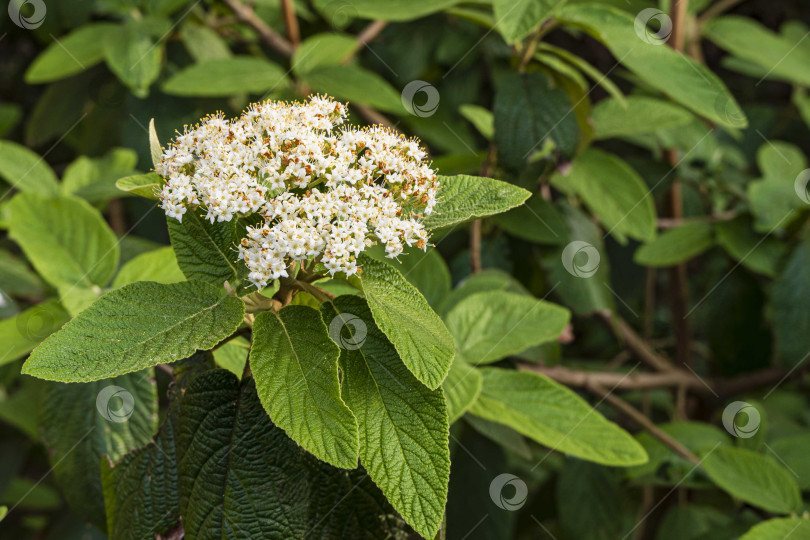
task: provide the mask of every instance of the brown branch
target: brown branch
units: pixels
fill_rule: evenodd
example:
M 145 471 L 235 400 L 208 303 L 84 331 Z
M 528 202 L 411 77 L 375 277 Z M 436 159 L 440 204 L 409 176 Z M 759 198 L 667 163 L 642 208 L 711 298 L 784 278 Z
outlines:
M 291 57 L 294 50 L 293 45 L 287 40 L 270 27 L 256 15 L 252 8 L 242 3 L 238 0 L 223 0 L 236 15 L 238 19 L 252 27 L 270 47 L 287 57 Z
M 657 228 L 667 229 L 674 228 L 684 225 L 694 223 L 713 223 L 732 220 L 738 216 L 737 212 L 733 211 L 725 211 L 714 215 L 685 218 L 659 218 L 657 221 Z
M 614 317 L 609 311 L 603 311 L 598 313 L 606 323 L 615 330 L 626 345 L 644 362 L 658 371 L 666 372 L 675 369 L 672 365 L 666 358 L 659 354 L 642 338 L 637 334 L 629 324 L 618 316 Z
M 281 0 L 283 16 L 285 21 L 285 26 L 287 30 L 287 35 L 293 50 L 298 47 L 300 40 L 300 35 L 299 28 L 292 0 Z
M 343 65 L 348 64 L 357 54 L 364 47 L 371 41 L 376 38 L 379 34 L 388 24 L 386 21 L 376 20 L 369 25 L 357 35 L 355 46 L 341 61 Z
M 714 4 L 701 14 L 698 19 L 698 24 L 703 25 L 710 20 L 738 4 L 742 0 L 721 0 Z
M 646 430 L 678 454 L 695 464 L 699 464 L 700 460 L 688 449 L 675 439 L 655 425 L 652 421 L 633 406 L 596 383 L 592 383 L 587 388 L 592 392 L 598 395 L 618 409 L 634 420 Z
M 471 273 L 475 274 L 480 272 L 482 268 L 481 256 L 482 226 L 482 221 L 480 218 L 472 221 L 470 228 L 470 265 Z

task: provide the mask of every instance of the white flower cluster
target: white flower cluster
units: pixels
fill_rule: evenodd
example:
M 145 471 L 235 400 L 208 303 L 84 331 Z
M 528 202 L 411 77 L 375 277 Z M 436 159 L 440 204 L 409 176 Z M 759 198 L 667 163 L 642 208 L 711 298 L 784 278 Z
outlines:
M 180 134 L 163 155 L 155 170 L 166 182 L 160 194 L 161 206 L 168 216 L 181 220 L 188 208 L 202 207 L 210 221 L 229 221 L 238 215 L 262 214 L 263 224 L 249 228 L 239 247 L 239 256 L 249 268 L 249 280 L 259 288 L 284 275 L 293 261 L 320 260 L 333 275 L 340 270 L 350 275 L 357 271 L 356 259 L 360 252 L 377 241 L 385 245 L 387 257 L 398 257 L 405 245 L 425 248 L 428 236 L 419 218 L 431 213 L 436 202 L 437 178 L 418 143 L 381 127 L 335 129 L 346 120 L 346 105 L 317 95 L 305 103 L 265 102 L 252 105 L 241 117 L 228 121 L 220 114 L 203 119 L 199 125 Z

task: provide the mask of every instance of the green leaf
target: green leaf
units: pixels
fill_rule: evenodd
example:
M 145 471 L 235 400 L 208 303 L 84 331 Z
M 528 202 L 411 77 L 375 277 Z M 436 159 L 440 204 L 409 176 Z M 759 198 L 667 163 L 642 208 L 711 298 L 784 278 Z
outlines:
M 166 416 L 166 420 L 155 437 L 145 446 L 127 454 L 114 464 L 111 455 L 101 461 L 101 476 L 106 514 L 107 532 L 111 540 L 140 540 L 157 534 L 164 535 L 178 523 L 179 513 L 176 433 L 177 429 L 178 403 L 173 401 Z
M 177 440 L 180 507 L 185 535 L 190 538 L 297 538 L 305 536 L 308 524 L 306 520 L 307 484 L 302 481 L 301 458 L 294 442 L 271 424 L 260 403 L 251 379 L 241 385 L 236 377 L 224 370 L 213 370 L 202 373 L 192 381 L 181 401 Z
M 448 421 L 441 389 L 429 390 L 413 377 L 403 364 L 391 343 L 376 325 L 368 306 L 359 297 L 345 296 L 336 299 L 333 307 L 325 303 L 322 308 L 325 320 L 331 321 L 339 314 L 359 319 L 366 327 L 366 337 L 360 342 L 358 332 L 353 337 L 360 344 L 341 350 L 340 363 L 345 374 L 343 384 L 344 399 L 357 417 L 360 436 L 360 461 L 394 507 L 417 532 L 426 538 L 434 538 L 442 522 L 446 500 L 450 468 L 448 438 L 449 434 Z
M 802 186 L 799 177 L 807 167 L 807 160 L 799 148 L 791 144 L 779 141 L 771 141 L 760 147 L 757 153 L 757 163 L 764 178 L 749 183 L 747 193 L 752 214 L 756 217 L 755 227 L 757 231 L 769 234 L 778 229 L 784 229 L 798 216 L 799 211 L 808 207 L 801 195 L 806 199 L 807 185 Z M 805 194 L 798 190 L 799 187 L 804 187 Z
M 675 265 L 689 260 L 705 251 L 714 245 L 712 224 L 704 222 L 695 222 L 681 225 L 675 228 L 666 231 L 650 242 L 646 243 L 637 250 L 634 256 L 634 260 L 637 264 L 654 267 L 662 267 Z
M 209 60 L 228 58 L 233 56 L 225 40 L 214 30 L 204 25 L 191 21 L 186 21 L 181 29 L 180 36 L 185 48 L 190 55 L 194 58 L 195 62 L 203 62 Z
M 554 304 L 523 295 L 508 292 L 490 291 L 472 295 L 459 302 L 448 314 L 445 319 L 448 328 L 455 339 L 457 354 L 466 361 L 473 364 L 491 363 L 523 351 L 528 348 L 554 340 L 563 332 L 571 317 L 568 310 Z
M 23 373 L 45 379 L 67 382 L 91 381 L 119 375 L 188 357 L 197 350 L 209 349 L 233 332 L 243 319 L 244 305 L 237 297 L 225 296 L 215 287 L 201 282 L 193 281 L 165 285 L 152 282 L 139 282 L 130 284 L 106 294 L 35 349 L 23 367 Z
M 242 337 L 233 339 L 218 347 L 213 352 L 214 358 L 216 365 L 231 372 L 241 379 L 247 361 L 251 343 Z
M 706 455 L 701 466 L 716 485 L 733 496 L 757 507 L 773 513 L 786 514 L 798 511 L 802 505 L 799 489 L 790 473 L 771 458 L 747 449 L 728 446 L 721 446 Z
M 185 277 L 178 265 L 174 251 L 171 247 L 164 247 L 138 255 L 124 265 L 116 276 L 112 284 L 113 289 L 138 281 L 150 281 L 167 284 L 185 281 Z
M 494 108 L 495 141 L 499 150 L 499 161 L 510 168 L 518 170 L 524 167 L 532 153 L 542 148 L 542 142 L 550 139 L 561 154 L 564 160 L 570 160 L 575 153 L 579 137 L 579 128 L 568 97 L 561 89 L 553 87 L 550 79 L 538 71 L 529 73 L 512 73 L 502 78 L 496 90 Z
M 274 90 L 281 90 L 287 85 L 287 79 L 282 68 L 275 64 L 263 59 L 245 56 L 239 56 L 232 58 L 208 60 L 187 67 L 175 74 L 160 87 L 164 93 L 186 97 L 227 97 L 241 93 L 260 94 Z
M 765 521 L 758 524 L 751 528 L 740 540 L 785 540 L 789 537 L 801 538 L 810 537 L 810 519 L 804 518 L 778 518 Z
M 454 355 L 453 339 L 442 321 L 430 307 L 422 294 L 414 287 L 393 267 L 361 254 L 359 264 L 363 269 L 361 280 L 363 291 L 376 324 L 392 343 L 408 369 L 423 383 L 432 389 L 437 388 L 447 375 Z
M 553 203 L 544 199 L 541 194 L 535 193 L 525 203 L 505 213 L 495 216 L 495 222 L 512 235 L 528 241 L 544 244 L 563 244 L 567 235 L 566 225 L 562 216 Z
M 567 174 L 556 173 L 551 179 L 552 184 L 564 191 L 571 190 L 581 197 L 589 208 L 605 227 L 612 234 L 621 242 L 625 235 L 642 241 L 651 239 L 655 235 L 656 219 L 654 201 L 645 183 L 627 163 L 615 155 L 593 148 L 589 148 L 575 158 Z
M 497 22 L 497 27 L 507 43 L 513 43 L 525 37 L 530 33 L 552 14 L 554 8 L 566 0 L 493 0 L 494 17 Z
M 810 85 L 810 64 L 803 49 L 798 47 L 798 43 L 770 30 L 752 18 L 748 17 L 730 15 L 713 19 L 702 27 L 702 34 L 711 41 L 740 58 L 756 63 L 768 72 L 766 77 L 784 80 L 806 86 Z
M 716 223 L 716 242 L 725 249 L 728 254 L 748 269 L 765 275 L 769 277 L 776 277 L 779 263 L 782 259 L 786 251 L 786 244 L 772 236 L 760 236 L 753 229 L 753 220 L 748 216 L 740 216 L 733 220 Z
M 488 216 L 502 212 L 522 204 L 531 195 L 528 191 L 508 183 L 489 178 L 465 175 L 439 176 L 439 199 L 432 214 L 426 217 L 424 223 L 427 228 L 432 229 L 454 225 L 476 218 Z
M 110 199 L 121 195 L 120 191 L 116 189 L 115 182 L 118 178 L 137 172 L 135 169 L 138 157 L 136 152 L 130 149 L 120 148 L 114 148 L 101 158 L 89 158 L 82 155 L 68 166 L 63 176 L 61 186 L 63 195 L 74 195 L 93 203 L 105 202 Z
M 57 300 L 49 300 L 32 307 L 10 318 L 0 320 L 0 366 L 23 357 L 35 348 L 41 341 L 60 328 L 70 319 L 69 315 Z
M 4 137 L 14 126 L 16 126 L 22 116 L 22 109 L 20 105 L 13 103 L 0 103 L 0 137 Z
M 557 509 L 561 525 L 569 538 L 580 538 L 592 540 L 614 540 L 630 534 L 630 530 L 635 524 L 635 515 L 628 524 L 627 515 L 622 511 L 628 501 L 624 496 L 621 484 L 622 477 L 620 469 L 605 467 L 577 459 L 566 459 L 556 484 Z
M 292 68 L 296 75 L 300 76 L 321 67 L 339 64 L 354 51 L 358 44 L 357 40 L 352 36 L 345 34 L 331 32 L 316 34 L 303 41 L 293 54 L 291 61 Z
M 114 184 L 119 190 L 150 199 L 154 200 L 158 200 L 157 194 L 162 184 L 162 178 L 155 173 L 149 173 L 145 174 L 135 175 L 118 179 Z
M 9 203 L 10 211 L 9 235 L 22 249 L 28 259 L 43 278 L 54 286 L 91 288 L 95 286 L 104 287 L 115 273 L 119 259 L 118 240 L 99 212 L 83 200 L 72 197 L 47 197 L 32 193 L 19 193 Z
M 29 149 L 11 141 L 0 140 L 0 176 L 12 187 L 22 192 L 33 192 L 45 195 L 53 195 L 59 192 L 58 181 L 52 169 L 44 159 Z
M 162 149 L 157 136 L 155 125 L 154 118 L 151 118 L 149 124 L 148 132 L 150 153 L 151 159 L 154 167 L 156 167 L 161 160 L 162 154 Z
M 188 279 L 204 281 L 221 287 L 227 279 L 233 287 L 237 286 L 244 271 L 244 265 L 238 261 L 238 255 L 235 247 L 240 237 L 240 233 L 246 234 L 244 228 L 240 228 L 239 221 L 235 219 L 230 221 L 211 223 L 204 218 L 199 211 L 191 211 L 184 213 L 182 222 L 172 218 L 167 218 L 169 233 L 179 266 Z
M 648 85 L 667 95 L 685 107 L 715 123 L 734 128 L 744 128 L 747 124 L 747 119 L 732 95 L 717 75 L 701 64 L 667 46 L 645 41 L 636 34 L 634 15 L 617 8 L 594 3 L 577 3 L 562 7 L 555 15 L 563 22 L 580 27 L 607 46 L 611 53 L 623 64 Z
M 25 82 L 29 84 L 35 84 L 55 81 L 86 70 L 102 60 L 105 53 L 105 43 L 109 36 L 120 32 L 120 25 L 108 23 L 91 23 L 82 26 L 68 35 L 52 42 L 30 65 L 25 74 Z
M 628 96 L 624 104 L 615 99 L 606 99 L 599 102 L 593 109 L 594 138 L 598 140 L 619 137 L 628 137 L 653 133 L 659 130 L 682 126 L 689 123 L 694 117 L 691 113 L 679 106 L 662 99 L 644 96 Z
M 567 245 L 559 247 L 543 255 L 542 262 L 549 275 L 549 282 L 555 285 L 555 291 L 576 314 L 587 314 L 604 310 L 613 311 L 615 304 L 610 287 L 610 276 L 609 263 L 603 243 L 603 236 L 599 229 L 585 214 L 567 204 L 562 204 L 561 208 L 568 226 Z
M 148 93 L 149 86 L 158 78 L 161 69 L 162 45 L 154 40 L 147 22 L 132 19 L 106 36 L 104 44 L 104 54 L 107 65 L 114 74 L 139 97 L 145 97 Z
M 442 383 L 449 420 L 451 424 L 465 413 L 477 399 L 481 392 L 483 381 L 482 376 L 477 369 L 471 366 L 457 355 L 454 359 L 447 377 Z
M 402 255 L 396 259 L 386 258 L 381 245 L 377 245 L 365 252 L 379 261 L 384 262 L 399 270 L 403 277 L 420 291 L 433 309 L 435 310 L 451 289 L 451 279 L 450 272 L 444 260 L 436 249 L 430 248 L 424 251 L 414 247 L 406 247 Z
M 492 112 L 484 108 L 477 105 L 467 104 L 459 107 L 459 113 L 475 127 L 483 137 L 488 140 L 492 140 L 494 133 L 494 116 Z
M 289 306 L 276 313 L 271 311 L 261 313 L 256 317 L 253 329 L 253 341 L 249 361 L 254 376 L 259 397 L 271 420 L 306 450 L 320 459 L 338 467 L 352 469 L 357 466 L 358 450 L 357 421 L 341 398 L 338 370 L 339 349 L 330 339 L 327 329 L 317 310 L 304 306 Z
M 520 433 L 552 449 L 604 465 L 628 466 L 643 463 L 648 459 L 642 447 L 626 432 L 605 418 L 574 392 L 544 376 L 536 373 L 513 371 L 495 368 L 485 368 L 480 370 L 483 376 L 483 387 L 482 394 L 470 410 L 472 414 L 511 427 Z
M 33 298 L 41 297 L 43 294 L 44 285 L 37 275 L 27 264 L 4 249 L 0 249 L 0 291 L 6 296 L 19 296 Z
M 460 2 L 462 0 L 348 0 L 344 2 L 336 2 L 328 0 L 315 0 L 314 5 L 321 11 L 325 13 L 328 19 L 334 19 L 345 18 L 349 15 L 367 19 L 378 19 L 388 21 L 407 21 L 420 18 L 443 10 Z
M 810 448 L 810 433 L 805 432 L 798 434 L 778 439 L 772 442 L 768 450 L 771 453 L 784 463 L 795 475 L 796 481 L 800 488 L 805 491 L 810 490 L 810 461 L 806 460 L 807 453 L 807 449 Z
M 401 114 L 406 114 L 400 94 L 384 79 L 376 73 L 354 65 L 327 65 L 308 71 L 301 76 L 303 81 L 315 91 L 331 94 L 342 100 L 370 106 L 380 111 Z
M 558 56 L 570 64 L 589 77 L 595 84 L 599 85 L 617 102 L 621 104 L 628 103 L 624 95 L 620 89 L 604 74 L 589 63 L 579 56 L 567 50 L 544 42 L 540 42 L 537 47 L 542 51 L 548 51 Z
M 128 452 L 148 443 L 157 427 L 157 395 L 152 370 L 118 376 L 111 380 L 79 384 L 48 384 L 42 399 L 41 420 L 44 440 L 56 479 L 66 499 L 76 513 L 97 525 L 106 523 L 99 464 L 103 456 L 108 455 L 113 459 L 118 459 Z
M 805 234 L 788 259 L 783 270 L 773 283 L 772 302 L 773 331 L 780 362 L 787 366 L 795 366 L 804 361 L 810 348 L 810 307 L 806 302 L 796 300 L 810 295 L 810 283 L 807 278 L 807 269 L 810 264 L 810 235 Z
M 442 316 L 446 316 L 453 307 L 466 298 L 472 295 L 480 292 L 493 291 L 506 291 L 521 294 L 530 294 L 521 283 L 507 273 L 496 269 L 485 269 L 480 272 L 469 276 L 460 283 L 445 299 L 442 303 L 438 311 Z

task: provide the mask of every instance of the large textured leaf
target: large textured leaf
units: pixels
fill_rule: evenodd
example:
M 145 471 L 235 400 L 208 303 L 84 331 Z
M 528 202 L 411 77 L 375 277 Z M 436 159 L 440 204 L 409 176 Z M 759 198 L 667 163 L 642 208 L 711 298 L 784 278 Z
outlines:
M 446 324 L 454 338 L 458 355 L 468 362 L 474 364 L 491 363 L 520 352 L 526 349 L 555 339 L 563 332 L 571 317 L 568 310 L 557 305 L 520 294 L 497 291 L 490 291 L 472 295 L 459 302 L 446 316 Z
M 452 423 L 464 414 L 472 405 L 481 393 L 483 378 L 479 371 L 466 362 L 458 355 L 453 361 L 447 377 L 442 384 L 445 398 L 449 421 Z
M 315 90 L 333 95 L 342 100 L 371 106 L 381 111 L 404 115 L 407 112 L 403 106 L 400 94 L 383 78 L 374 72 L 352 65 L 329 65 L 316 68 L 303 74 L 302 77 L 305 83 Z
M 521 39 L 527 35 L 545 19 L 550 16 L 554 7 L 565 0 L 493 0 L 494 17 L 497 22 L 497 27 L 507 42 L 512 43 Z
M 294 305 L 277 312 L 263 312 L 256 317 L 253 329 L 253 343 L 249 359 L 260 399 L 272 421 L 305 449 L 321 459 L 338 467 L 353 469 L 357 466 L 358 452 L 357 423 L 352 413 L 341 398 L 338 371 L 339 348 L 329 339 L 329 334 L 318 312 L 310 307 Z
M 55 195 L 59 189 L 56 176 L 51 168 L 43 158 L 27 148 L 11 141 L 2 140 L 0 144 L 0 175 L 9 185 L 22 192 L 33 192 L 48 195 Z
M 485 269 L 478 273 L 470 275 L 458 284 L 445 299 L 440 306 L 439 312 L 442 316 L 446 316 L 453 307 L 466 298 L 477 293 L 489 291 L 506 291 L 519 294 L 530 294 L 523 285 L 509 274 L 500 270 L 492 269 Z
M 712 227 L 710 223 L 697 222 L 685 224 L 669 230 L 639 248 L 634 255 L 634 261 L 638 264 L 654 267 L 661 267 L 670 266 L 687 261 L 710 248 L 714 243 Z
M 810 538 L 810 518 L 785 518 L 771 519 L 758 524 L 748 531 L 740 540 L 786 540 L 794 537 L 798 539 L 805 538 Z
M 169 233 L 172 245 L 176 253 L 177 261 L 181 269 L 188 279 L 194 279 L 208 282 L 221 287 L 226 280 L 236 287 L 244 266 L 239 260 L 235 247 L 240 233 L 245 234 L 244 230 L 236 219 L 230 221 L 211 223 L 197 212 L 186 212 L 181 223 L 173 218 L 167 218 Z
M 581 197 L 593 213 L 610 233 L 623 242 L 625 235 L 638 240 L 649 240 L 654 236 L 656 215 L 653 199 L 644 182 L 628 164 L 616 156 L 590 147 L 575 158 L 567 174 L 555 174 L 550 181 L 563 191 L 572 191 Z
M 550 79 L 538 71 L 529 73 L 513 73 L 502 77 L 495 93 L 494 114 L 495 140 L 499 150 L 499 160 L 512 169 L 521 169 L 527 162 L 531 154 L 542 147 L 542 142 L 547 139 L 553 141 L 563 158 L 567 160 L 574 156 L 579 137 L 579 130 L 571 103 L 566 95 L 561 89 L 552 87 Z
M 84 71 L 104 59 L 104 45 L 108 36 L 118 31 L 119 25 L 107 23 L 93 23 L 84 25 L 70 34 L 52 42 L 31 64 L 25 74 L 25 81 L 30 84 L 50 82 Z
M 732 95 L 718 77 L 703 65 L 669 47 L 643 40 L 636 34 L 634 15 L 615 7 L 594 3 L 578 3 L 565 6 L 558 10 L 557 15 L 564 22 L 578 26 L 606 45 L 616 59 L 622 63 L 647 84 L 669 96 L 682 105 L 707 119 L 725 126 L 743 128 L 748 124 L 745 116 Z
M 91 381 L 115 376 L 187 357 L 197 350 L 209 349 L 233 332 L 242 320 L 245 305 L 239 299 L 223 295 L 216 288 L 201 282 L 184 282 L 172 284 L 162 284 L 151 282 L 137 282 L 109 292 L 84 311 L 35 349 L 23 367 L 23 373 L 45 379 L 67 382 Z
M 237 378 L 225 370 L 213 370 L 202 374 L 192 381 L 181 403 L 178 424 L 178 460 L 180 507 L 186 537 L 192 539 L 273 538 L 375 538 L 399 537 L 406 529 L 379 491 L 361 470 L 345 471 L 332 468 L 316 460 L 302 450 L 270 421 L 260 402 L 251 377 L 240 385 Z
M 60 328 L 70 319 L 69 315 L 57 300 L 49 300 L 31 307 L 13 317 L 0 320 L 0 365 L 14 361 L 26 355 L 47 337 Z
M 568 239 L 569 243 L 543 255 L 542 262 L 549 273 L 549 279 L 555 291 L 575 313 L 586 314 L 601 310 L 614 310 L 615 300 L 609 287 L 610 281 L 609 262 L 603 243 L 602 234 L 596 225 L 583 213 L 567 204 L 563 204 L 562 208 L 568 228 Z
M 802 505 L 799 489 L 793 476 L 774 459 L 747 449 L 728 446 L 721 446 L 706 455 L 702 463 L 702 467 L 716 485 L 733 496 L 753 505 L 773 513 L 786 514 L 798 511 Z
M 454 225 L 479 217 L 484 217 L 506 211 L 523 203 L 531 195 L 528 191 L 508 183 L 489 178 L 464 175 L 455 176 L 440 176 L 439 200 L 432 214 L 425 219 L 424 223 L 427 228 L 432 229 Z
M 370 309 L 361 298 L 350 296 L 336 298 L 333 306 L 323 304 L 324 319 L 331 322 L 337 314 L 350 314 L 364 322 L 367 332 L 359 348 L 354 347 L 341 350 L 341 364 L 345 374 L 343 391 L 347 403 L 357 417 L 360 436 L 360 461 L 397 511 L 425 538 L 434 538 L 440 526 L 446 501 L 450 466 L 448 440 L 449 428 L 442 389 L 430 390 L 417 381 L 403 364 L 391 343 L 375 324 Z
M 689 123 L 695 117 L 683 108 L 666 100 L 644 96 L 629 96 L 624 99 L 626 105 L 614 98 L 600 101 L 593 109 L 594 138 L 599 139 L 605 139 L 615 137 L 644 135 L 663 129 L 678 127 Z
M 810 292 L 810 281 L 807 277 L 807 270 L 810 263 L 810 236 L 805 234 L 788 259 L 783 271 L 774 281 L 772 294 L 773 328 L 779 360 L 785 365 L 792 366 L 804 361 L 810 349 L 810 306 L 806 302 L 796 300 L 806 298 Z
M 605 418 L 574 392 L 542 375 L 523 371 L 511 371 L 495 368 L 483 368 L 482 372 L 484 380 L 482 394 L 469 411 L 474 415 L 509 426 L 524 435 L 552 449 L 605 465 L 629 466 L 644 463 L 648 458 L 642 447 L 626 432 Z
M 66 499 L 75 512 L 98 525 L 106 523 L 99 464 L 103 456 L 108 455 L 113 459 L 118 459 L 128 452 L 148 443 L 157 427 L 157 398 L 152 369 L 117 377 L 110 380 L 79 384 L 46 384 L 42 401 L 41 420 L 44 441 L 49 450 L 49 458 L 54 468 L 56 479 Z
M 418 379 L 432 389 L 437 388 L 447 375 L 454 355 L 453 338 L 438 315 L 432 310 L 422 294 L 406 280 L 402 276 L 399 271 L 388 265 L 361 254 L 360 263 L 363 269 L 361 280 L 364 294 L 377 325 L 393 344 L 405 365 Z
M 73 197 L 58 197 L 50 198 L 33 193 L 20 193 L 10 201 L 10 213 L 9 234 L 20 246 L 40 275 L 54 286 L 67 288 L 80 287 L 106 286 L 117 268 L 119 257 L 119 248 L 117 239 L 99 212 L 84 201 Z
M 225 97 L 245 92 L 257 94 L 285 87 L 287 80 L 283 71 L 278 65 L 259 58 L 247 57 L 237 57 L 209 60 L 189 66 L 177 73 L 163 84 L 162 89 L 165 93 L 178 96 Z
M 418 289 L 423 295 L 431 306 L 435 310 L 451 289 L 451 278 L 449 269 L 443 258 L 436 249 L 429 248 L 424 251 L 415 247 L 406 248 L 402 255 L 396 259 L 385 258 L 385 253 L 380 244 L 367 250 L 366 253 L 378 260 L 389 264 L 400 271 L 404 278 Z
M 713 19 L 702 28 L 703 35 L 721 47 L 729 51 L 738 57 L 756 63 L 769 73 L 766 76 L 810 86 L 810 64 L 803 48 L 797 47 L 798 43 L 770 30 L 752 18 L 732 15 Z
M 111 463 L 112 458 L 101 460 L 101 471 L 107 530 L 110 540 L 141 540 L 157 534 L 163 535 L 176 526 L 179 516 L 177 459 L 176 437 L 177 405 L 173 403 L 164 424 L 154 439 L 145 446 L 126 455 L 117 463 Z

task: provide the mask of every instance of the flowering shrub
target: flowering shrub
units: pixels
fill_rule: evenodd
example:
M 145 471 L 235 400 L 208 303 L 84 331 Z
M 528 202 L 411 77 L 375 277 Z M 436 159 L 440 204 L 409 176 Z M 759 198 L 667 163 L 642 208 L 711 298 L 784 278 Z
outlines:
M 494 0 L 482 3 L 451 0 L 110 0 L 76 2 L 7 0 L 0 22 L 0 538 L 102 540 L 476 538 L 792 540 L 810 538 L 807 391 L 810 332 L 808 127 L 810 123 L 810 21 L 801 2 L 754 0 Z

